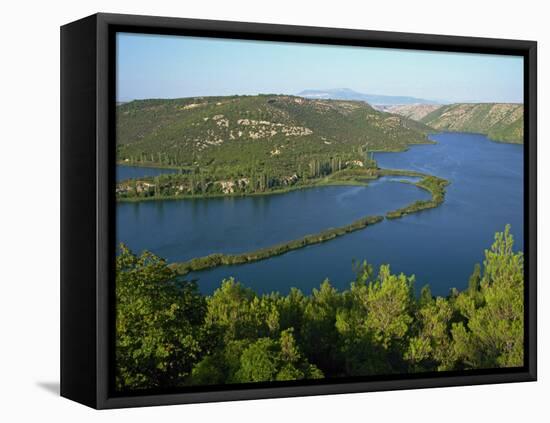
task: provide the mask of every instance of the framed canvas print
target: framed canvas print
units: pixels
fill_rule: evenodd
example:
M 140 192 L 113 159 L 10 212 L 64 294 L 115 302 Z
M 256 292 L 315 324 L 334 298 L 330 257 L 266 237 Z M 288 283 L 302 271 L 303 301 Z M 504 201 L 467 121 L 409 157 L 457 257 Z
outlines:
M 526 381 L 536 380 L 536 42 L 120 15 L 97 14 L 61 27 L 61 244 L 61 395 L 92 407 L 105 408 Z

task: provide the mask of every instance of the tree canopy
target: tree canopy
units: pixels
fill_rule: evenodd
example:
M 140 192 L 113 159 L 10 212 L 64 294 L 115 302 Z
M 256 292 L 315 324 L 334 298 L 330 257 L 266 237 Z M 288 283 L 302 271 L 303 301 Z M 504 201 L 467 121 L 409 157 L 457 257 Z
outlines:
M 260 296 L 233 279 L 224 280 L 212 295 L 206 296 L 199 293 L 197 285 L 178 276 L 165 261 L 149 252 L 136 255 L 122 245 L 116 261 L 116 385 L 119 391 L 163 387 L 309 379 L 332 377 L 391 374 L 523 366 L 524 304 L 523 253 L 514 250 L 509 225 L 504 232 L 496 233 L 493 245 L 486 251 L 483 266 L 476 265 L 464 291 L 453 290 L 448 297 L 433 297 L 428 285 L 416 297 L 413 276 L 392 274 L 390 266 L 381 266 L 378 273 L 366 262 L 355 266 L 356 278 L 347 290 L 339 291 L 326 280 L 308 296 L 293 287 L 287 296 L 275 293 Z

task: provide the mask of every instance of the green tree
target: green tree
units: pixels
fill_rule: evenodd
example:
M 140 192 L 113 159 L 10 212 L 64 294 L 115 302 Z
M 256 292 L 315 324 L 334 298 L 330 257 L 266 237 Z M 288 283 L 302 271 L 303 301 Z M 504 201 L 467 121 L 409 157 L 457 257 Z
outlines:
M 451 304 L 445 298 L 439 297 L 430 301 L 425 301 L 416 314 L 416 323 L 418 327 L 418 334 L 410 339 L 408 347 L 403 357 L 411 364 L 410 370 L 414 372 L 434 369 L 439 370 L 451 370 L 454 365 L 454 357 L 451 345 L 450 327 L 453 311 Z
M 524 282 L 523 278 L 524 258 L 522 252 L 514 252 L 513 247 L 514 242 L 509 230 L 511 226 L 507 225 L 504 232 L 495 234 L 495 241 L 490 249 L 485 251 L 485 256 L 483 274 L 480 285 L 480 292 L 484 301 L 480 305 L 469 302 L 470 308 L 463 308 L 468 319 L 467 323 L 459 322 L 454 324 L 452 330 L 455 353 L 467 368 L 517 367 L 523 365 L 524 355 L 523 347 L 524 321 Z M 459 297 L 469 295 L 462 292 Z
M 187 385 L 205 385 L 231 383 L 239 382 L 237 375 L 241 367 L 241 356 L 251 343 L 251 340 L 239 340 L 235 341 L 229 341 L 211 354 L 205 357 L 193 368 L 191 377 L 187 380 Z
M 356 280 L 351 286 L 350 290 L 344 293 L 346 306 L 338 311 L 336 326 L 341 336 L 340 341 L 345 364 L 345 372 L 352 375 L 385 374 L 403 371 L 406 366 L 402 358 L 413 319 L 414 298 L 413 291 L 414 277 L 407 278 L 403 275 L 392 275 L 388 266 L 381 266 L 378 277 L 374 276 L 372 267 L 365 262 L 360 266 L 356 266 Z
M 337 311 L 341 304 L 342 298 L 327 279 L 321 285 L 319 289 L 313 289 L 312 295 L 304 308 L 303 323 L 301 330 L 301 344 L 308 358 L 320 368 L 330 375 L 337 373 L 341 368 L 341 364 L 339 361 L 338 342 L 338 333 L 335 326 Z
M 414 298 L 413 288 L 414 284 L 414 277 L 407 277 L 403 274 L 397 275 L 392 275 L 389 266 L 383 265 L 380 269 L 378 280 L 370 283 L 368 286 L 367 293 L 365 300 L 365 305 L 368 311 L 366 322 L 367 327 L 373 331 L 375 339 L 385 348 L 389 349 L 401 343 L 406 334 L 413 319 L 411 314 Z
M 181 384 L 201 355 L 201 325 L 205 316 L 206 306 L 204 299 L 198 292 L 195 283 L 178 280 L 177 276 L 167 265 L 165 261 L 148 252 L 136 257 L 126 246 L 121 245 L 116 261 L 116 382 L 118 389 L 135 389 L 177 386 Z
M 221 285 L 208 300 L 208 309 L 205 321 L 208 327 L 216 327 L 218 332 L 223 334 L 224 342 L 237 339 L 253 339 L 266 336 L 277 335 L 280 327 L 279 320 L 279 313 L 276 306 L 276 299 L 267 296 L 259 297 L 250 289 L 246 288 L 232 278 L 223 281 Z
M 447 298 L 433 296 L 428 285 L 422 289 L 418 298 L 413 294 L 414 277 L 391 274 L 389 266 L 381 266 L 377 275 L 367 262 L 354 263 L 356 278 L 348 290 L 338 291 L 326 280 L 308 296 L 293 288 L 287 296 L 275 293 L 261 296 L 232 279 L 225 280 L 211 296 L 201 296 L 195 283 L 180 280 L 164 260 L 148 252 L 135 256 L 122 244 L 116 260 L 116 384 L 118 389 L 130 389 L 305 379 L 360 375 L 371 375 L 478 368 L 515 367 L 523 365 L 523 313 L 524 309 L 523 254 L 513 250 L 513 240 L 508 225 L 503 233 L 496 233 L 494 245 L 486 251 L 483 266 L 475 266 L 466 291 L 452 290 Z
M 481 268 L 479 264 L 480 263 L 476 263 L 474 267 L 474 270 L 472 274 L 469 279 L 468 288 L 469 292 L 475 292 L 479 291 L 481 283 Z
M 243 353 L 240 360 L 241 366 L 236 375 L 236 381 L 243 382 L 253 382 L 279 380 L 295 380 L 307 378 L 312 379 L 323 377 L 323 373 L 315 366 L 309 363 L 302 355 L 298 349 L 293 335 L 293 331 L 290 329 L 282 332 L 280 338 L 276 340 L 269 338 L 261 338 L 249 346 Z

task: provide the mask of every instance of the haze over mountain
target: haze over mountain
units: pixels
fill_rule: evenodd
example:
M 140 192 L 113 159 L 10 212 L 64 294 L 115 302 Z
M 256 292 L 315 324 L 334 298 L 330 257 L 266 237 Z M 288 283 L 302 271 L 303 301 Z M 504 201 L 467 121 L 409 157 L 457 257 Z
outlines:
M 438 101 L 408 96 L 400 96 L 382 95 L 361 93 L 348 88 L 337 88 L 335 89 L 326 89 L 324 90 L 308 89 L 301 91 L 298 95 L 302 97 L 313 99 L 353 100 L 366 102 L 374 106 L 386 106 L 412 104 L 444 104 Z

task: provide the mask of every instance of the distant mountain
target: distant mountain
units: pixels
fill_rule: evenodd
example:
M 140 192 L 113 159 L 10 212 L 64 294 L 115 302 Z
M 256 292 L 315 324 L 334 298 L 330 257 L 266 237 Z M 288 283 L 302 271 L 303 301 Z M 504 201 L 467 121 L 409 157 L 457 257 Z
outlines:
M 523 143 L 524 121 L 523 123 L 524 109 L 523 104 L 505 103 L 458 103 L 440 107 L 422 117 L 419 121 L 437 130 L 466 132 L 481 133 L 486 135 L 493 140 L 512 143 Z
M 346 88 L 337 88 L 339 89 L 315 90 L 310 89 L 301 91 L 298 95 L 302 97 L 313 99 L 325 99 L 346 100 L 361 101 L 366 102 L 374 106 L 385 106 L 411 104 L 441 104 L 436 101 L 406 96 L 393 96 L 385 95 L 365 94 Z

